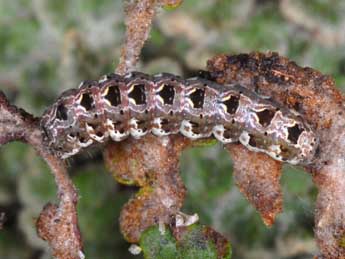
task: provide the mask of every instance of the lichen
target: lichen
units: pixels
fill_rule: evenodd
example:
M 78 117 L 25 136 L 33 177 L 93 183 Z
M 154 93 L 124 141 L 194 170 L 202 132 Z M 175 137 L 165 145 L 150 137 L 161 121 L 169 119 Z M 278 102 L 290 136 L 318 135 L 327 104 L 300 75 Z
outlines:
M 140 239 L 140 246 L 142 247 L 145 259 L 214 259 L 231 259 L 231 245 L 226 241 L 221 244 L 220 240 L 222 237 L 209 229 L 210 228 L 197 224 L 195 224 L 190 226 L 179 229 L 174 229 L 173 233 L 166 225 L 164 232 L 160 231 L 159 226 L 153 226 L 144 231 Z M 218 238 L 214 238 L 216 234 Z

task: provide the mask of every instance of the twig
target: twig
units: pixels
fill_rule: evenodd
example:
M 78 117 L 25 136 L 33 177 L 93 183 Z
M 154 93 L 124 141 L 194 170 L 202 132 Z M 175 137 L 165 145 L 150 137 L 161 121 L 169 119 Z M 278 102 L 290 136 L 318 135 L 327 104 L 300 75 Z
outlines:
M 5 95 L 0 91 L 0 145 L 2 145 L 12 141 L 19 140 L 27 143 L 30 138 L 38 124 L 38 120 L 34 118 L 31 114 L 29 114 L 23 110 L 9 104 L 8 100 L 7 100 Z
M 58 187 L 59 204 L 57 205 L 49 203 L 43 209 L 37 222 L 37 230 L 40 237 L 48 242 L 52 248 L 53 254 L 56 258 L 67 259 L 80 259 L 84 258 L 82 251 L 82 242 L 78 226 L 77 211 L 76 207 L 78 199 L 78 195 L 72 182 L 67 173 L 64 163 L 48 153 L 42 152 L 41 155 L 49 165 L 55 177 L 55 180 Z
M 142 49 L 147 39 L 148 39 L 151 28 L 152 22 L 156 12 L 156 8 L 159 6 L 165 6 L 174 8 L 178 6 L 182 3 L 182 0 L 135 0 L 131 1 L 126 1 L 125 12 L 126 34 L 124 43 L 121 51 L 121 55 L 119 63 L 116 69 L 116 73 L 123 74 L 134 70 L 139 58 Z
M 125 8 L 125 12 L 126 16 L 125 20 L 126 24 L 126 39 L 121 51 L 121 55 L 119 64 L 116 69 L 116 72 L 120 74 L 124 74 L 133 70 L 134 70 L 140 54 L 145 42 L 148 38 L 151 27 L 152 22 L 155 12 L 157 1 L 153 0 L 135 0 L 133 1 L 127 1 Z
M 48 241 L 52 249 L 53 255 L 59 259 L 82 259 L 83 255 L 81 251 L 82 244 L 78 227 L 76 207 L 78 196 L 74 187 L 68 176 L 65 166 L 63 162 L 50 153 L 45 144 L 43 138 L 39 125 L 39 120 L 23 110 L 16 107 L 10 104 L 3 93 L 0 91 L 0 145 L 15 141 L 21 141 L 32 145 L 36 151 L 47 163 L 50 167 L 55 178 L 58 189 L 59 205 L 47 204 L 41 214 L 37 222 L 37 230 L 41 238 Z

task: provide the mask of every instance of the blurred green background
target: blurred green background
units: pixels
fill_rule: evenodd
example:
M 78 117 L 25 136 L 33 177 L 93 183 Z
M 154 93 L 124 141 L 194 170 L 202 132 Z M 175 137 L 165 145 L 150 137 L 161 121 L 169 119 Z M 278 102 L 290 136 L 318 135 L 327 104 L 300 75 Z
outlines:
M 155 20 L 150 38 L 144 48 L 138 70 L 151 73 L 168 72 L 189 76 L 196 70 L 205 68 L 206 60 L 221 52 L 234 53 L 254 51 L 277 51 L 303 65 L 308 65 L 334 77 L 339 87 L 345 85 L 345 0 L 297 0 L 293 1 L 255 0 L 186 0 L 179 8 L 172 10 L 160 10 Z M 119 59 L 120 49 L 125 31 L 122 1 L 108 0 L 0 0 L 0 89 L 17 105 L 38 116 L 63 90 L 77 86 L 81 80 L 97 78 L 103 74 L 113 71 Z M 189 192 L 183 211 L 190 214 L 198 213 L 203 224 L 210 225 L 230 239 L 233 246 L 234 259 L 298 259 L 311 258 L 317 251 L 313 236 L 313 212 L 317 192 L 308 174 L 286 165 L 282 179 L 284 198 L 284 212 L 278 216 L 276 223 L 271 229 L 266 228 L 256 212 L 239 192 L 232 179 L 232 168 L 229 156 L 220 145 L 207 148 L 196 148 L 184 153 L 182 160 L 182 175 Z M 37 157 L 31 148 L 19 143 L 12 143 L 0 148 L 0 211 L 6 212 L 7 220 L 0 234 L 0 259 L 31 259 L 51 257 L 46 244 L 37 237 L 34 224 L 44 204 L 49 201 L 54 201 L 56 188 L 52 176 L 43 161 Z M 117 184 L 103 166 L 100 152 L 78 156 L 70 162 L 70 171 L 81 198 L 78 206 L 81 231 L 84 239 L 86 257 L 94 259 L 118 259 L 143 258 L 129 254 L 128 245 L 119 234 L 118 219 L 120 209 L 133 193 L 135 189 Z

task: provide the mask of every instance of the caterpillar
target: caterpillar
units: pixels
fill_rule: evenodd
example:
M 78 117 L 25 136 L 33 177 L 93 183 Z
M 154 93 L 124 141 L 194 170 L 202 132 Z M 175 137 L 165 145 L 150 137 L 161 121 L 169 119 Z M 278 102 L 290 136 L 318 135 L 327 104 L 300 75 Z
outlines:
M 123 76 L 112 74 L 105 75 L 99 81 L 84 81 L 78 88 L 65 91 L 42 115 L 40 124 L 50 149 L 62 159 L 72 156 L 87 147 L 96 143 L 102 143 L 110 139 L 114 141 L 122 141 L 129 136 L 140 138 L 149 133 L 160 137 L 179 133 L 193 140 L 201 138 L 214 137 L 224 144 L 239 142 L 252 151 L 263 152 L 277 160 L 293 164 L 307 164 L 311 162 L 314 156 L 318 143 L 316 135 L 311 128 L 296 111 L 281 107 L 270 100 L 262 97 L 240 85 L 221 85 L 202 77 L 183 79 L 181 77 L 166 73 L 151 76 L 140 72 L 133 72 Z

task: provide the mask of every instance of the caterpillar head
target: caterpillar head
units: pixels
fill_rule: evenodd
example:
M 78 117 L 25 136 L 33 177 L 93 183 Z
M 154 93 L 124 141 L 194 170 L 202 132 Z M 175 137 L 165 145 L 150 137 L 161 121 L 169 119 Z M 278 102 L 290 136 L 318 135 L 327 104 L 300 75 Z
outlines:
M 73 124 L 74 117 L 73 116 L 71 106 L 73 104 L 73 100 L 76 90 L 77 89 L 72 89 L 63 93 L 57 101 L 44 112 L 41 118 L 40 123 L 41 128 L 44 134 L 45 141 L 47 142 L 49 146 L 53 146 L 55 150 L 59 151 L 63 147 L 57 146 L 57 143 L 61 143 L 61 141 L 58 141 L 61 136 L 65 134 L 66 129 L 70 128 Z

